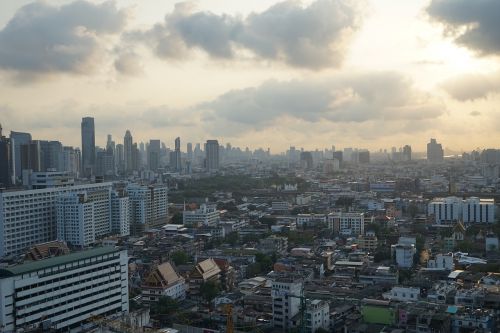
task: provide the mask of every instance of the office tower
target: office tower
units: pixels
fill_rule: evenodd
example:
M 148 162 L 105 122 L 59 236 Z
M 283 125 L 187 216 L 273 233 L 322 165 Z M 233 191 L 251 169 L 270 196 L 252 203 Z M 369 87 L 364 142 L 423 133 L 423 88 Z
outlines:
M 21 145 L 29 143 L 32 139 L 31 134 L 27 133 L 11 131 L 10 135 L 11 149 L 11 161 L 12 161 L 11 165 L 12 171 L 13 181 L 17 182 L 21 182 L 22 178 L 21 153 Z
M 410 145 L 405 145 L 403 148 L 403 161 L 411 161 L 412 159 L 412 149 Z
M 308 170 L 311 170 L 313 167 L 313 158 L 311 152 L 301 152 L 300 155 L 300 162 L 301 168 Z
M 115 154 L 115 164 L 119 172 L 123 173 L 125 169 L 124 168 L 124 147 L 122 144 L 118 144 L 116 145 Z
M 31 170 L 35 172 L 38 172 L 42 171 L 41 159 L 42 161 L 40 142 L 38 141 L 32 141 L 29 143 L 21 145 L 21 170 Z
M 217 140 L 207 140 L 206 145 L 206 170 L 209 172 L 214 172 L 218 170 L 219 168 L 219 145 Z
M 333 154 L 333 159 L 338 161 L 340 163 L 344 162 L 343 161 L 343 152 L 341 151 L 334 151 Z
M 137 143 L 133 143 L 132 148 L 132 171 L 136 171 L 139 170 L 140 166 L 140 151 L 139 151 Z
M 0 257 L 13 254 L 18 255 L 31 245 L 55 240 L 57 235 L 56 230 L 56 205 L 57 197 L 66 193 L 87 193 L 88 198 L 94 203 L 94 223 L 97 237 L 110 233 L 110 200 L 112 183 L 101 183 L 97 184 L 90 184 L 33 190 L 4 192 L 0 194 L 0 230 Z M 23 228 L 18 227 L 23 224 Z
M 192 161 L 193 159 L 193 148 L 192 143 L 187 143 L 187 157 L 188 161 Z
M 62 156 L 63 162 L 63 171 L 68 173 L 74 177 L 78 177 L 79 175 L 79 158 L 77 150 L 76 150 L 72 147 L 63 147 L 63 158 Z
M 94 317 L 115 314 L 119 316 L 127 314 L 129 309 L 128 280 L 128 258 L 127 251 L 112 247 L 101 247 L 59 256 L 0 269 L 0 321 L 2 325 L 1 332 L 60 332 L 81 331 L 81 327 Z
M 134 170 L 133 165 L 133 139 L 131 134 L 129 130 L 127 130 L 125 135 L 124 138 L 124 169 L 125 173 L 130 173 Z
M 433 163 L 442 162 L 444 159 L 444 153 L 442 147 L 442 145 L 437 143 L 436 139 L 431 138 L 430 142 L 427 145 L 427 158 L 428 162 Z
M 11 144 L 10 140 L 3 136 L 1 123 L 0 125 L 0 187 L 5 187 L 11 185 Z
M 154 185 L 148 186 L 136 184 L 128 184 L 126 190 L 129 197 L 129 201 L 131 212 L 130 229 L 132 235 L 139 235 L 150 228 L 160 226 L 167 223 L 168 215 L 168 189 L 166 185 Z
M 157 171 L 160 165 L 161 145 L 160 140 L 150 140 L 148 147 L 148 166 L 149 170 L 156 171 Z
M 358 152 L 358 162 L 361 164 L 366 164 L 370 163 L 370 152 L 366 150 L 363 150 Z
M 95 175 L 100 177 L 111 178 L 115 176 L 115 166 L 113 152 L 110 150 L 98 150 L 96 156 Z
M 82 170 L 84 177 L 91 177 L 94 171 L 95 159 L 95 135 L 94 118 L 90 117 L 83 117 L 81 124 L 82 148 Z
M 144 166 L 148 166 L 149 168 L 149 158 L 148 153 L 149 145 L 148 143 L 144 144 L 144 142 L 140 142 L 139 147 L 139 158 L 140 162 L 139 165 L 140 167 Z
M 63 167 L 63 148 L 62 144 L 58 141 L 53 141 L 39 140 L 40 145 L 41 167 L 41 171 L 62 171 Z
M 171 153 L 172 158 L 173 156 L 173 162 L 171 159 L 171 166 L 175 171 L 180 172 L 182 171 L 182 164 L 180 146 L 180 139 L 178 136 L 175 140 L 175 149 L 172 155 Z

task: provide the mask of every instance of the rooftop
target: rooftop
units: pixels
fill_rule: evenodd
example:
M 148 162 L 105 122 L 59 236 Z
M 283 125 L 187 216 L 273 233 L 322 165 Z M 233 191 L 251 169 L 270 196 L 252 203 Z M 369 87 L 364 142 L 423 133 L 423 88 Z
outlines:
M 114 253 L 120 251 L 120 249 L 109 246 L 102 247 L 94 248 L 89 250 L 77 252 L 66 255 L 56 257 L 52 257 L 47 259 L 26 263 L 2 269 L 0 269 L 0 278 L 10 277 L 12 276 L 24 274 L 40 270 L 73 262 L 93 257 L 98 256 Z

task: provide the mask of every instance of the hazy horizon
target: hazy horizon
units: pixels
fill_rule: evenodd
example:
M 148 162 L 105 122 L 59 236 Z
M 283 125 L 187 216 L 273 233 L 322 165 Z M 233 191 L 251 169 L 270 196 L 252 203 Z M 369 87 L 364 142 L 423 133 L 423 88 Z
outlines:
M 496 147 L 500 139 L 500 117 L 496 108 L 500 101 L 500 22 L 491 13 L 500 12 L 500 2 L 493 0 L 478 2 L 446 0 L 396 2 L 387 0 L 245 1 L 210 0 L 193 2 L 151 0 L 89 1 L 48 0 L 43 2 L 21 0 L 0 3 L 0 121 L 6 136 L 11 130 L 31 132 L 35 140 L 59 140 L 67 146 L 81 146 L 80 127 L 81 117 L 95 117 L 96 144 L 104 147 L 107 133 L 121 143 L 126 130 L 130 130 L 136 142 L 160 139 L 170 147 L 179 135 L 184 150 L 186 143 L 218 139 L 222 145 L 230 142 L 233 146 L 270 149 L 274 153 L 286 151 L 290 146 L 306 148 L 355 147 L 376 151 L 410 144 L 415 152 L 424 151 L 429 138 L 435 138 L 445 147 L 457 152 Z

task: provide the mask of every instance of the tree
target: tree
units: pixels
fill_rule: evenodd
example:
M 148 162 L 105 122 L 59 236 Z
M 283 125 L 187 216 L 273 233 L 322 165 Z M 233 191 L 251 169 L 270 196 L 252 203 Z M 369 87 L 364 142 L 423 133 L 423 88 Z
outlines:
M 176 312 L 178 308 L 178 302 L 170 297 L 166 296 L 161 296 L 156 304 L 154 304 L 152 308 L 152 312 L 155 314 L 161 315 L 170 314 Z
M 233 246 L 235 246 L 237 243 L 238 245 L 239 237 L 239 233 L 234 231 L 228 234 L 227 234 L 225 238 L 226 242 Z
M 183 251 L 176 251 L 171 254 L 171 259 L 175 264 L 176 265 L 181 265 L 186 264 L 189 260 L 189 256 Z
M 211 303 L 211 302 L 220 292 L 221 291 L 219 283 L 214 281 L 208 281 L 201 284 L 200 289 L 200 295 L 208 302 L 206 303 Z
M 171 223 L 174 224 L 183 224 L 183 216 L 181 212 L 177 212 L 172 216 Z

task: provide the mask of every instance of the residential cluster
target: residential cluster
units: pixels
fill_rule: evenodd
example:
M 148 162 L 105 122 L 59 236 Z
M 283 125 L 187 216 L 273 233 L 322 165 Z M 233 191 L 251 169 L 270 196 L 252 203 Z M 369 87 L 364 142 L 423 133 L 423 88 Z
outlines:
M 353 148 L 308 151 L 293 147 L 281 154 L 271 154 L 270 149 L 240 149 L 208 139 L 204 145 L 188 143 L 184 152 L 177 137 L 172 149 L 158 139 L 136 144 L 129 129 L 120 144 L 108 136 L 105 148 L 96 147 L 94 118 L 86 117 L 81 120 L 82 148 L 68 147 L 57 141 L 33 140 L 29 133 L 11 132 L 9 137 L 0 135 L 0 332 L 339 332 L 349 333 L 402 332 L 435 333 L 496 332 L 500 326 L 500 275 L 499 224 L 500 150 L 495 149 L 449 154 L 436 139 L 429 140 L 426 153 L 414 153 L 409 145 L 375 152 Z

